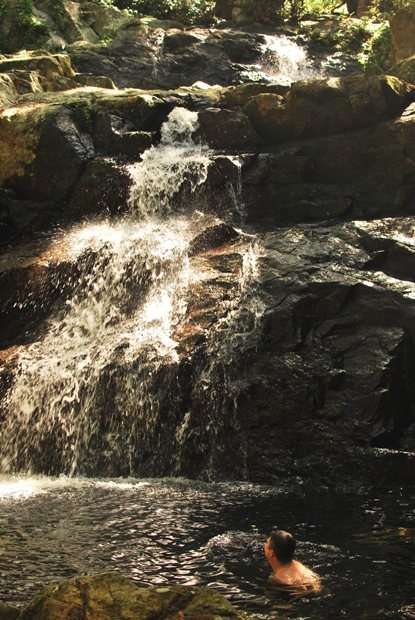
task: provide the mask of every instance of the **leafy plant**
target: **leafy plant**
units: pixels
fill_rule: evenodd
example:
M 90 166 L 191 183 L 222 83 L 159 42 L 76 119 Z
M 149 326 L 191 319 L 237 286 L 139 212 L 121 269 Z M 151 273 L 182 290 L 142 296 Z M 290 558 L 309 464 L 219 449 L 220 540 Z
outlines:
M 202 23 L 208 22 L 212 19 L 215 2 L 212 0 L 120 0 L 114 0 L 114 5 L 122 9 L 128 9 L 134 13 L 143 15 L 147 14 L 162 19 L 177 19 L 187 24 Z
M 391 32 L 389 22 L 385 21 L 376 29 L 371 39 L 364 45 L 361 53 L 358 57 L 359 62 L 361 63 L 367 73 L 384 73 L 390 65 L 391 52 L 392 48 L 392 43 Z

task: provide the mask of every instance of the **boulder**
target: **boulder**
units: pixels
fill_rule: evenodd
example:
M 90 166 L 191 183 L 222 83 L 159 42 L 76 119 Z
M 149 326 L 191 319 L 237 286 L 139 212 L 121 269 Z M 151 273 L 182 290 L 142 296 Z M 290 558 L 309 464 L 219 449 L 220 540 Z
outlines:
M 393 52 L 394 60 L 396 63 L 415 54 L 415 8 L 412 6 L 408 6 L 400 9 L 390 17 L 390 21 L 392 40 Z
M 195 237 L 191 242 L 189 246 L 189 255 L 192 256 L 223 245 L 228 242 L 234 240 L 239 236 L 237 231 L 231 226 L 222 222 L 222 223 L 209 227 L 204 231 Z
M 27 52 L 12 56 L 5 56 L 0 59 L 0 72 L 7 72 L 13 82 L 16 89 L 19 94 L 32 93 L 46 91 L 55 91 L 64 90 L 76 87 L 78 84 L 74 79 L 75 73 L 72 67 L 70 57 L 65 54 L 49 54 L 45 52 Z
M 302 138 L 333 134 L 371 126 L 383 120 L 399 115 L 415 97 L 415 88 L 391 76 L 376 76 L 370 77 L 355 76 L 344 78 L 332 78 L 310 82 L 298 82 L 293 85 L 285 98 L 277 94 L 266 93 L 256 95 L 249 100 L 244 109 L 254 127 L 265 141 L 273 143 Z
M 117 574 L 105 574 L 88 577 L 80 577 L 65 581 L 46 590 L 37 596 L 21 613 L 20 620 L 70 620 L 81 617 L 85 620 L 118 620 L 122 617 L 126 620 L 150 620 L 150 618 L 164 618 L 168 620 L 178 620 L 183 617 L 187 620 L 243 620 L 244 616 L 237 611 L 222 595 L 206 588 L 197 588 L 182 586 L 169 586 L 150 588 L 139 587 L 132 581 Z
M 415 84 L 415 54 L 407 58 L 406 58 L 399 63 L 392 69 L 392 73 L 401 79 L 411 84 Z
M 201 139 L 215 149 L 244 149 L 246 150 L 255 149 L 263 143 L 263 139 L 256 132 L 247 116 L 241 112 L 215 108 L 209 108 L 199 113 L 200 133 Z
M 77 83 L 83 86 L 89 86 L 101 88 L 114 89 L 116 88 L 114 83 L 109 77 L 96 75 L 92 74 L 78 74 L 74 77 Z

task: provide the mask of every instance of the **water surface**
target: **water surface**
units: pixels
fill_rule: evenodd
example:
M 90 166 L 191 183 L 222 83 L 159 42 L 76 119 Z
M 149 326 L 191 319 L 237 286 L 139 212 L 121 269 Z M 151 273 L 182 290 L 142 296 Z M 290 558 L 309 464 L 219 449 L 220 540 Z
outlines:
M 412 618 L 415 607 L 415 496 L 401 491 L 334 495 L 309 494 L 302 485 L 276 488 L 240 483 L 207 484 L 183 480 L 88 480 L 3 477 L 0 481 L 0 601 L 22 605 L 46 583 L 83 573 L 118 571 L 140 584 L 157 585 L 168 583 L 208 585 L 225 594 L 240 608 L 263 620 L 283 618 L 320 620 L 345 617 L 357 620 L 380 618 Z M 291 601 L 266 585 L 268 572 L 261 550 L 261 542 L 274 525 L 294 532 L 299 541 L 298 557 L 321 575 L 323 582 L 322 593 Z

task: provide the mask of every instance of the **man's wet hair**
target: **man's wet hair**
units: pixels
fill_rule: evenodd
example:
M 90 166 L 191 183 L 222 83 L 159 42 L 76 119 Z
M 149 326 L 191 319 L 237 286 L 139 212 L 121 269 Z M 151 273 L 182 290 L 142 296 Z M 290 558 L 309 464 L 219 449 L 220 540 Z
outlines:
M 271 545 L 272 549 L 277 558 L 281 564 L 289 564 L 293 559 L 296 546 L 296 540 L 289 532 L 281 530 L 274 530 L 270 533 Z

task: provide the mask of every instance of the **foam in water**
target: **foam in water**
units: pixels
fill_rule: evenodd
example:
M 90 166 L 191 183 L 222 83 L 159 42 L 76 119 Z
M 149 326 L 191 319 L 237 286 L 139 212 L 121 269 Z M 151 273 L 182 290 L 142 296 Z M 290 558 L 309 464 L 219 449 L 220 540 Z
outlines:
M 130 167 L 130 172 L 133 179 L 129 202 L 131 210 L 140 216 L 146 216 L 155 215 L 162 216 L 171 211 L 173 198 L 185 181 L 189 183 L 192 189 L 201 184 L 206 180 L 209 163 L 209 151 L 206 146 L 194 142 L 192 137 L 198 126 L 197 113 L 180 108 L 174 108 L 169 117 L 169 122 L 162 125 L 160 146 L 150 148 L 143 154 L 141 162 Z
M 273 81 L 283 85 L 289 85 L 296 81 L 314 79 L 320 77 L 319 73 L 312 65 L 307 53 L 306 49 L 285 35 L 264 35 L 266 42 L 264 46 L 264 54 L 262 64 L 262 70 Z

